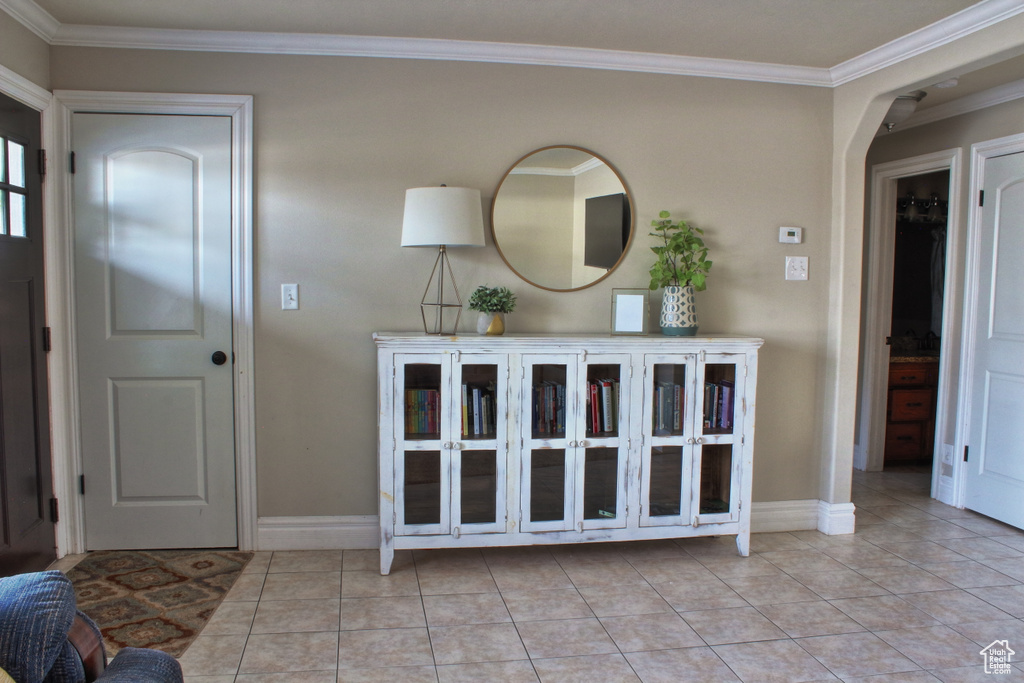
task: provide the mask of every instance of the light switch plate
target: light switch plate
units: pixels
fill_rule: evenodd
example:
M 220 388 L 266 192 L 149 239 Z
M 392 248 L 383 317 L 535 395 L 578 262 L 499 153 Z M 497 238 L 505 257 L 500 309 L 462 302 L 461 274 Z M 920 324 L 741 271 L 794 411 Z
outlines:
M 282 310 L 297 310 L 299 307 L 299 301 L 298 284 L 282 284 L 281 289 L 281 295 L 282 299 L 281 304 Z
M 785 280 L 797 280 L 804 281 L 808 280 L 808 257 L 792 256 L 786 256 L 786 263 Z
M 802 228 L 798 227 L 779 227 L 779 242 L 782 243 L 798 244 L 802 243 Z

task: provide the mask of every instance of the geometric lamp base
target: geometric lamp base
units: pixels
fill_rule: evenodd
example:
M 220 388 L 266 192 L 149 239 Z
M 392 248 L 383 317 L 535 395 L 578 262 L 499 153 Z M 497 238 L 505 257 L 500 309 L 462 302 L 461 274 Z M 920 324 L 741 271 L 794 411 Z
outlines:
M 425 333 L 436 335 L 457 335 L 458 324 L 461 316 L 463 305 L 453 276 L 444 245 L 440 245 L 437 257 L 420 304 Z M 445 287 L 446 271 L 452 294 L 446 296 Z M 436 284 L 435 291 L 431 292 L 431 288 Z

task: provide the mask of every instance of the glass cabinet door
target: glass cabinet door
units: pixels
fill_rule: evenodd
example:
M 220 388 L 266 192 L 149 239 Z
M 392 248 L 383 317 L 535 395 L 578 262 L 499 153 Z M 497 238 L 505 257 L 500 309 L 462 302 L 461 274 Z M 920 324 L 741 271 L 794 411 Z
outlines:
M 621 398 L 629 392 L 629 357 L 625 355 L 571 355 L 524 357 L 524 416 L 523 436 L 522 531 L 560 531 L 626 527 L 626 472 L 629 442 L 625 426 L 629 420 L 629 401 Z
M 577 400 L 576 379 L 576 356 L 561 356 L 525 355 L 523 359 L 522 430 L 521 504 L 522 508 L 521 529 L 525 531 L 557 531 L 571 529 L 573 525 L 574 456 L 577 427 L 574 408 Z
M 508 370 L 507 356 L 479 354 L 461 354 L 453 363 L 453 402 L 452 473 L 452 533 L 456 536 L 469 533 L 503 532 L 506 527 L 506 473 Z
M 444 447 L 449 440 L 450 407 L 446 396 L 450 382 L 450 362 L 443 354 L 398 354 L 396 358 L 395 380 L 397 389 L 394 431 L 396 435 L 395 498 L 396 534 L 403 535 L 450 533 L 450 449 Z
M 395 379 L 401 404 L 396 411 L 395 515 L 397 535 L 424 535 L 504 532 L 506 523 L 506 498 L 508 365 L 506 356 L 481 354 L 397 354 Z
M 739 518 L 738 502 L 739 496 L 739 458 L 734 456 L 734 448 L 738 445 L 742 431 L 743 407 L 737 396 L 743 396 L 744 356 L 727 354 L 708 354 L 701 365 L 702 372 L 701 409 L 698 427 L 700 431 L 695 456 L 698 497 L 697 512 L 699 523 L 734 521 Z
M 650 355 L 645 358 L 642 420 L 644 435 L 641 464 L 640 526 L 689 525 L 695 521 L 691 513 L 693 470 L 693 449 L 697 436 L 694 427 L 695 408 L 693 399 L 696 385 L 696 358 L 692 356 L 675 356 Z
M 583 493 L 577 497 L 574 513 L 576 528 L 580 530 L 598 528 L 623 528 L 626 524 L 626 472 L 629 442 L 628 438 L 630 377 L 629 356 L 605 355 L 586 355 L 581 367 L 582 397 L 577 404 L 576 423 L 583 426 L 581 437 L 575 440 L 576 490 Z

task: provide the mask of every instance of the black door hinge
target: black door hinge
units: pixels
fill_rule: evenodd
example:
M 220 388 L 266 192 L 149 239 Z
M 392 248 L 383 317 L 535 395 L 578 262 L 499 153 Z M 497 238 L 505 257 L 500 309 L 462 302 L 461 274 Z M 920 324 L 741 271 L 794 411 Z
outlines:
M 43 149 L 38 149 L 38 169 L 40 177 L 45 177 L 47 169 L 47 162 L 46 151 Z
M 75 152 L 71 151 L 69 155 L 69 171 L 72 175 L 76 173 L 76 159 Z
M 42 339 L 44 352 L 49 353 L 52 349 L 51 328 L 47 327 L 43 327 L 43 337 Z
M 965 463 L 968 462 L 969 454 L 969 446 L 965 445 L 964 448 L 964 453 L 963 460 Z
M 51 498 L 49 502 L 50 506 L 50 514 L 51 522 L 55 524 L 59 522 L 59 513 L 58 498 Z
M 85 494 L 85 478 L 84 474 L 79 476 L 79 484 L 80 494 L 83 495 Z
M 984 205 L 984 197 L 985 195 L 984 190 L 980 190 L 979 193 L 979 207 L 983 207 Z

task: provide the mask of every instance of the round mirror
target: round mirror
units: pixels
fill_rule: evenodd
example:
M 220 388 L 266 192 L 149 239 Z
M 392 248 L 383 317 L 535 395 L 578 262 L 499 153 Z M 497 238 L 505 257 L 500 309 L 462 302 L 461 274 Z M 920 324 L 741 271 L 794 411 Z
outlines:
M 574 146 L 551 146 L 528 154 L 515 163 L 505 174 L 494 195 L 491 212 L 492 235 L 501 258 L 519 277 L 540 288 L 555 291 L 572 291 L 591 286 L 608 276 L 622 260 L 634 233 L 632 200 L 620 175 L 607 161 L 590 151 Z

